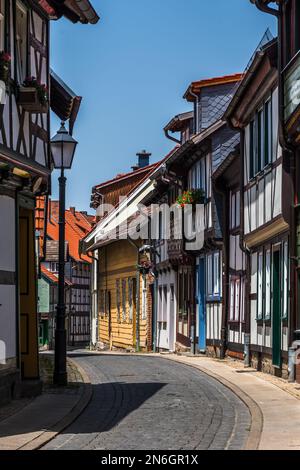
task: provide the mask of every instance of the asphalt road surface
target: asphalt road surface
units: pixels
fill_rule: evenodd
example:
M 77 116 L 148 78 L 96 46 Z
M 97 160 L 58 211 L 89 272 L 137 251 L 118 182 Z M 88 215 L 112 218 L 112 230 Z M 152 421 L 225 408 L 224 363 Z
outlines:
M 242 449 L 248 436 L 251 420 L 249 411 L 242 401 L 223 385 L 194 368 L 158 357 L 122 355 L 112 355 L 78 354 L 75 358 L 88 374 L 93 384 L 93 397 L 86 409 L 73 424 L 43 448 L 47 449 L 78 450 L 167 450 Z

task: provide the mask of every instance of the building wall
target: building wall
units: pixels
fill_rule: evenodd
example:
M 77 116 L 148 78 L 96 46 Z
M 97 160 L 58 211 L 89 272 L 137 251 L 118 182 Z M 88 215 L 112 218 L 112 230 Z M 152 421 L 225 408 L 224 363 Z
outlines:
M 16 329 L 17 325 L 16 310 L 16 256 L 15 252 L 16 244 L 16 233 L 15 199 L 4 194 L 0 194 L 0 210 L 1 220 L 6 221 L 2 225 L 0 233 L 0 341 L 4 341 L 5 351 L 5 359 L 7 363 L 0 361 L 0 370 L 6 368 L 11 364 L 16 365 L 17 346 L 16 343 Z
M 136 282 L 137 250 L 126 240 L 121 240 L 104 248 L 99 251 L 98 292 L 98 309 L 99 313 L 98 326 L 99 341 L 112 347 L 132 349 L 136 347 L 136 291 L 135 286 Z M 148 328 L 147 313 L 147 306 L 143 306 L 143 281 L 142 276 L 139 277 L 140 289 L 140 312 L 139 316 L 140 332 L 140 347 L 144 349 L 152 346 L 147 344 L 147 332 Z M 147 280 L 146 289 L 150 286 Z

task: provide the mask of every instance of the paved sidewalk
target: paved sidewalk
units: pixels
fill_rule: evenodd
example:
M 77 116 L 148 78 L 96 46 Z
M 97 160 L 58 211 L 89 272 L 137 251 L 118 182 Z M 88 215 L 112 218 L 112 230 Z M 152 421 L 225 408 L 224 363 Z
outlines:
M 60 432 L 72 423 L 89 403 L 92 395 L 92 389 L 88 378 L 83 370 L 71 360 L 68 359 L 68 377 L 69 383 L 68 387 L 60 388 L 56 388 L 47 383 L 47 374 L 51 373 L 50 359 L 44 358 L 46 365 L 43 369 L 43 377 L 46 381 L 43 394 L 35 399 L 15 402 L 2 411 L 0 418 L 0 450 L 33 450 L 38 449 L 52 439 Z
M 279 379 L 269 377 L 252 369 L 244 369 L 243 365 L 229 364 L 228 361 L 222 361 L 204 357 L 193 357 L 173 355 L 163 355 L 167 359 L 193 366 L 217 379 L 240 396 L 240 397 L 248 406 L 252 415 L 252 425 L 249 448 L 257 448 L 260 450 L 300 450 L 300 402 L 299 385 L 289 384 Z

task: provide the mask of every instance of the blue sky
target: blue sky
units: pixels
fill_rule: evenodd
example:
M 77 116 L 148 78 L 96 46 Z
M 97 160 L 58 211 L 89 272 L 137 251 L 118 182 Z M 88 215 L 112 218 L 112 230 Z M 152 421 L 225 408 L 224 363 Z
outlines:
M 52 67 L 78 95 L 84 96 L 74 133 L 79 143 L 72 170 L 68 172 L 67 205 L 75 206 L 80 210 L 89 210 L 91 187 L 120 173 L 127 172 L 136 161 L 136 152 L 144 148 L 152 152 L 152 162 L 160 160 L 172 147 L 172 143 L 165 138 L 162 129 L 172 116 L 190 109 L 189 105 L 181 98 L 191 81 L 243 71 L 267 26 L 275 34 L 276 24 L 273 18 L 260 12 L 247 0 L 216 0 L 212 2 L 197 0 L 91 0 L 101 16 L 101 20 L 96 26 L 72 24 L 65 19 L 52 23 Z M 53 198 L 57 198 L 57 174 L 53 173 Z M 54 133 L 59 123 L 54 118 L 52 122 L 52 133 Z

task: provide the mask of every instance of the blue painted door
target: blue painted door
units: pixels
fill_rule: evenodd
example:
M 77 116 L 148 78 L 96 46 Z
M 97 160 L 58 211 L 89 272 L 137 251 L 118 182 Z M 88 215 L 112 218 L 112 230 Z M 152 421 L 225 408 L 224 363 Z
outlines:
M 199 330 L 198 334 L 199 336 L 199 351 L 206 351 L 206 316 L 205 287 L 205 259 L 201 258 L 197 267 L 198 271 L 198 287 L 197 285 L 198 292 L 197 296 L 198 300 Z

